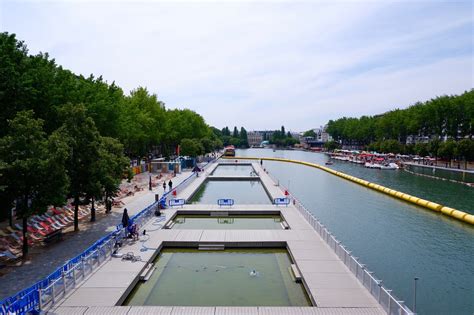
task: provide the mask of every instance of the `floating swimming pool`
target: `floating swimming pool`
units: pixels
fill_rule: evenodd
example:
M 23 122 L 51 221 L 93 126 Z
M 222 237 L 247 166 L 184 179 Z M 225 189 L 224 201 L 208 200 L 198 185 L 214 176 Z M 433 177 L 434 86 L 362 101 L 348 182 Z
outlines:
M 256 180 L 209 180 L 205 181 L 194 194 L 189 201 L 190 203 L 211 204 L 216 204 L 218 199 L 234 199 L 235 204 L 271 204 L 271 201 L 260 180 L 256 179 Z
M 199 215 L 189 215 L 177 215 L 173 220 L 174 224 L 171 229 L 283 229 L 281 223 L 283 220 L 280 215 L 237 215 L 221 216 Z
M 254 171 L 253 167 L 252 166 L 248 164 L 238 165 L 232 164 L 228 165 L 224 164 L 220 164 L 212 173 L 212 175 L 219 176 L 251 176 L 251 175 Z
M 310 301 L 303 286 L 293 280 L 289 270 L 291 261 L 286 249 L 228 249 L 221 251 L 206 251 L 191 249 L 183 249 L 172 248 L 162 250 L 155 263 L 156 270 L 147 282 L 139 283 L 133 290 L 123 305 L 176 306 L 311 306 Z

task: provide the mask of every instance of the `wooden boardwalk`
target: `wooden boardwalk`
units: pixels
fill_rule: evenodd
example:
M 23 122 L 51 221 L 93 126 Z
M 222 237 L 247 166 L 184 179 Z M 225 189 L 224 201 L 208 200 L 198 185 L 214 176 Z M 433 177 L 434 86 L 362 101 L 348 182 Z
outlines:
M 123 261 L 119 258 L 111 258 L 92 274 L 48 313 L 53 314 L 230 314 L 385 314 L 379 304 L 301 215 L 294 206 L 256 205 L 237 205 L 230 207 L 220 207 L 216 205 L 206 205 L 198 204 L 164 210 L 166 219 L 158 224 L 157 219 L 153 219 L 143 228 L 147 230 L 147 236 L 141 236 L 140 241 L 131 241 L 122 249 L 120 253 L 132 253 L 140 257 L 140 261 L 135 262 Z M 222 244 L 228 247 L 286 247 L 301 274 L 303 284 L 314 307 L 187 307 L 115 306 L 121 305 L 138 280 L 140 274 L 148 263 L 154 259 L 163 246 L 198 246 L 198 244 Z M 171 220 L 176 214 L 185 211 L 199 212 L 220 211 L 228 211 L 240 213 L 272 213 L 279 212 L 289 226 L 289 230 L 207 230 L 203 229 L 185 230 L 161 229 L 167 221 Z M 273 198 L 284 197 L 284 193 L 264 171 L 259 164 L 254 163 L 253 167 L 260 175 L 260 179 L 268 194 Z M 196 178 L 177 197 L 188 199 L 206 179 L 205 175 Z M 217 165 L 209 169 L 209 174 Z

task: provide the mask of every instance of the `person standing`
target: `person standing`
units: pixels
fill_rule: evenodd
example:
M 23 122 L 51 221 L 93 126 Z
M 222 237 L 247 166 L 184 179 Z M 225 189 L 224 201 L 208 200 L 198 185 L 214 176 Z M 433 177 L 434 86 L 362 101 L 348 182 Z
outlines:
M 171 178 L 168 184 L 170 192 L 172 189 L 173 184 L 171 180 Z
M 128 211 L 127 208 L 125 208 L 123 213 L 122 220 L 122 224 L 124 228 L 127 228 L 129 224 L 129 220 L 130 220 L 128 215 Z
M 166 190 L 166 181 L 163 182 L 163 188 L 165 192 Z

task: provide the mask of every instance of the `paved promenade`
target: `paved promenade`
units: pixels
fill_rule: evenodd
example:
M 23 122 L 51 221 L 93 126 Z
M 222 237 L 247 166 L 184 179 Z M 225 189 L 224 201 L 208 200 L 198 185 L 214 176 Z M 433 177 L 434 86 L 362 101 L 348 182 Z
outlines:
M 152 191 L 146 190 L 139 192 L 132 196 L 122 199 L 124 206 L 120 208 L 114 208 L 110 214 L 104 215 L 94 223 L 81 223 L 81 230 L 76 233 L 66 233 L 63 241 L 57 243 L 46 247 L 41 247 L 41 252 L 32 256 L 32 260 L 20 266 L 12 267 L 10 272 L 0 277 L 0 280 L 3 285 L 0 288 L 0 300 L 12 295 L 47 276 L 68 260 L 82 252 L 96 241 L 110 232 L 115 230 L 115 226 L 121 222 L 123 210 L 126 207 L 130 216 L 140 211 L 155 201 L 155 194 L 163 195 L 163 187 L 159 186 Z M 175 187 L 185 179 L 190 176 L 191 171 L 186 171 L 176 175 L 172 180 Z M 148 173 L 138 174 L 148 179 Z
M 145 227 L 148 233 L 137 241 L 130 240 L 121 250 L 122 253 L 131 253 L 140 257 L 140 261 L 132 262 L 111 257 L 50 310 L 48 314 L 255 314 L 385 314 L 378 303 L 304 218 L 293 205 L 285 206 L 263 205 L 244 205 L 226 208 L 215 205 L 188 205 L 178 208 L 164 210 L 164 220 L 157 224 L 157 219 L 151 219 Z M 139 279 L 140 275 L 146 267 L 158 254 L 158 250 L 165 246 L 196 246 L 199 244 L 219 244 L 232 247 L 252 247 L 281 246 L 287 248 L 302 277 L 302 281 L 314 307 L 182 307 L 178 306 L 150 307 L 120 306 Z M 164 229 L 160 228 L 182 211 L 204 212 L 209 210 L 220 211 L 254 212 L 255 210 L 268 211 L 278 211 L 291 228 L 287 230 L 208 230 L 204 229 L 184 230 Z M 262 183 L 271 199 L 283 197 L 284 193 L 256 162 L 253 167 L 260 175 Z M 188 199 L 204 180 L 206 176 L 199 176 L 179 194 L 178 198 Z M 212 171 L 213 166 L 207 170 Z

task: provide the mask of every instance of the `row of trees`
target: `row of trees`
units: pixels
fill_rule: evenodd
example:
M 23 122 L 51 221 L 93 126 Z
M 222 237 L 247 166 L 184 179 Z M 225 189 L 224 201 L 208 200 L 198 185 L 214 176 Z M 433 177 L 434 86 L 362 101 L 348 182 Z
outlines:
M 213 132 L 222 142 L 224 146 L 233 145 L 236 147 L 245 148 L 249 147 L 246 128 L 242 127 L 240 129 L 240 133 L 236 125 L 231 133 L 230 129 L 226 126 L 220 130 L 216 128 L 212 128 Z
M 293 138 L 290 132 L 286 132 L 284 126 L 282 126 L 280 130 L 275 130 L 272 135 L 269 141 L 270 143 L 275 145 L 278 147 L 287 147 L 292 146 L 300 142 L 299 141 L 298 139 Z
M 474 125 L 474 89 L 457 96 L 441 96 L 423 103 L 417 103 L 406 109 L 397 109 L 380 115 L 372 116 L 363 116 L 359 118 L 349 118 L 345 117 L 335 120 L 330 120 L 328 123 L 327 131 L 335 140 L 344 144 L 367 145 L 377 141 L 392 140 L 396 140 L 404 145 L 408 136 L 416 136 L 420 138 L 450 138 L 457 140 L 467 137 L 472 137 Z
M 28 253 L 27 219 L 30 215 L 44 213 L 49 205 L 63 205 L 68 197 L 74 198 L 74 230 L 78 231 L 78 208 L 81 200 L 92 200 L 91 221 L 95 221 L 94 199 L 104 199 L 109 212 L 111 207 L 110 197 L 114 195 L 118 189 L 125 170 L 129 165 L 129 160 L 123 155 L 123 146 L 118 140 L 100 135 L 92 118 L 88 117 L 84 106 L 69 104 L 61 108 L 59 116 L 62 123 L 60 127 L 48 135 L 45 131 L 45 121 L 35 117 L 33 110 L 20 111 L 7 124 L 6 133 L 0 140 L 0 183 L 3 188 L 1 192 L 2 212 L 7 213 L 15 205 L 17 216 L 22 219 L 23 235 L 23 256 Z
M 143 87 L 139 87 L 127 95 L 113 82 L 109 84 L 100 77 L 77 75 L 59 66 L 45 53 L 29 55 L 25 43 L 17 40 L 14 34 L 0 33 L 0 104 L 0 120 L 4 122 L 12 118 L 21 110 L 33 110 L 36 118 L 43 119 L 45 133 L 50 134 L 61 125 L 60 110 L 65 104 L 83 104 L 87 111 L 87 115 L 92 118 L 101 136 L 116 138 L 124 145 L 125 153 L 131 157 L 141 157 L 151 152 L 160 153 L 166 156 L 174 154 L 177 146 L 184 138 L 201 140 L 206 138 L 213 141 L 213 132 L 200 115 L 190 110 L 166 109 L 165 104 Z M 7 133 L 8 124 L 0 124 L 0 137 Z
M 9 216 L 11 207 L 16 207 L 17 216 L 23 220 L 23 251 L 26 256 L 28 249 L 27 224 L 29 215 L 43 213 L 49 205 L 63 205 L 68 198 L 73 198 L 75 207 L 75 230 L 78 230 L 78 205 L 84 202 L 92 202 L 91 221 L 95 220 L 94 201 L 103 199 L 110 211 L 111 205 L 110 198 L 115 194 L 124 175 L 129 169 L 130 157 L 140 157 L 150 153 L 160 153 L 166 156 L 174 154 L 177 146 L 181 144 L 183 150 L 196 150 L 194 155 L 211 151 L 222 144 L 201 116 L 190 110 L 168 110 L 155 94 L 150 94 L 146 88 L 139 87 L 127 95 L 114 83 L 109 84 L 99 77 L 77 75 L 59 66 L 45 53 L 29 55 L 25 43 L 17 40 L 14 34 L 0 33 L 0 146 L 0 218 Z

